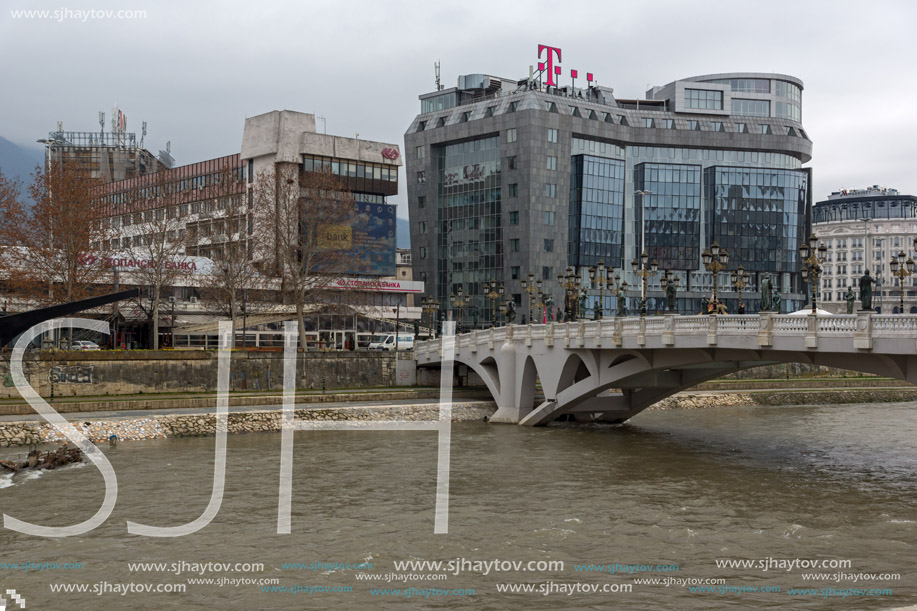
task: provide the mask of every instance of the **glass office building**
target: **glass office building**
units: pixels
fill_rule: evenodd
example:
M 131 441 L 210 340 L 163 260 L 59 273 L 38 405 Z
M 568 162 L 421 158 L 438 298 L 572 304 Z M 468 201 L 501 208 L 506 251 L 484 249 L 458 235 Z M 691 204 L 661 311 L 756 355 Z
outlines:
M 460 77 L 457 86 L 421 95 L 421 111 L 404 134 L 414 272 L 449 315 L 449 296 L 461 288 L 478 310 L 478 324 L 489 320 L 491 301 L 482 299 L 484 281 L 504 283 L 506 297 L 516 302 L 519 323 L 524 315 L 534 316 L 521 282 L 530 276 L 543 281 L 542 291 L 561 306 L 564 292 L 556 280 L 569 267 L 576 268 L 588 287 L 588 268 L 603 263 L 628 282 L 627 306 L 633 313 L 641 292 L 641 281 L 631 270 L 631 261 L 643 252 L 680 278 L 678 310 L 696 314 L 713 291 L 714 277 L 703 266 L 701 253 L 716 241 L 732 255 L 727 270 L 718 277 L 719 297 L 733 313 L 739 297 L 729 282 L 729 273 L 741 264 L 752 276 L 742 296 L 748 311 L 757 311 L 760 276 L 768 272 L 782 296 L 783 312 L 799 309 L 808 301 L 796 251 L 811 229 L 810 167 L 812 144 L 801 123 L 803 82 L 786 74 L 728 73 L 692 77 L 649 89 L 643 99 L 621 99 L 606 87 L 546 86 L 538 76 L 519 80 L 480 75 Z M 665 308 L 658 274 L 647 282 L 648 308 L 652 314 Z M 590 288 L 584 315 L 594 316 L 599 290 Z M 615 307 L 605 292 L 605 316 Z M 463 327 L 474 325 L 465 310 Z

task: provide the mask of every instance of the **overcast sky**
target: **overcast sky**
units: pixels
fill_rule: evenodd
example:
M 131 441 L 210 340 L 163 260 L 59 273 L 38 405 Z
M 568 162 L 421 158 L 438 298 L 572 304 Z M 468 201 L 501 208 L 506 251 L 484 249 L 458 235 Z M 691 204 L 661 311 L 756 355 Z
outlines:
M 453 87 L 458 74 L 479 72 L 522 79 L 536 60 L 539 42 L 563 48 L 563 68 L 594 72 L 600 85 L 613 87 L 618 98 L 642 97 L 648 85 L 663 85 L 679 78 L 716 72 L 749 71 L 788 73 L 804 80 L 802 123 L 814 143 L 814 195 L 817 202 L 838 188 L 881 184 L 917 195 L 917 116 L 909 104 L 917 98 L 915 30 L 917 3 L 906 1 L 717 1 L 472 2 L 193 2 L 142 0 L 138 2 L 4 0 L 0 17 L 0 135 L 19 144 L 32 144 L 63 121 L 65 131 L 95 131 L 100 109 L 109 119 L 115 102 L 128 115 L 129 131 L 140 131 L 142 121 L 149 122 L 145 147 L 157 152 L 170 139 L 175 160 L 182 164 L 239 152 L 244 117 L 280 108 L 324 115 L 328 133 L 398 143 L 419 108 L 418 94 L 434 90 L 433 61 L 441 60 L 443 84 Z M 15 19 L 11 10 L 71 10 L 145 10 L 142 19 Z M 407 216 L 403 178 L 398 216 Z

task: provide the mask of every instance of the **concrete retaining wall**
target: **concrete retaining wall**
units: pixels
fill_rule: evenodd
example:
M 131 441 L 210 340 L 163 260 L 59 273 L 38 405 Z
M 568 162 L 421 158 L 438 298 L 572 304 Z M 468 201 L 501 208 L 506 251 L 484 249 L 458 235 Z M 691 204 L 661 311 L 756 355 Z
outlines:
M 27 381 L 43 396 L 50 396 L 53 383 L 55 397 L 149 394 L 168 392 L 204 392 L 217 390 L 217 354 L 209 351 L 99 351 L 47 353 L 27 356 L 23 363 Z M 394 354 L 377 352 L 328 352 L 300 354 L 297 364 L 297 388 L 304 389 L 343 388 L 391 386 L 397 383 Z M 233 352 L 231 369 L 231 390 L 282 390 L 283 355 L 279 353 Z M 9 354 L 0 361 L 0 398 L 20 398 L 9 375 Z

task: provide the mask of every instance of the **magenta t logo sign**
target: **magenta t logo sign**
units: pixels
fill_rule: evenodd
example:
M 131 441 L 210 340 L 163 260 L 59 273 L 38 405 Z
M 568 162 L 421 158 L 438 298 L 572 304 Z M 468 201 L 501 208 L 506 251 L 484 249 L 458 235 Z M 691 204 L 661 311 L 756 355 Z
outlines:
M 554 76 L 561 74 L 561 66 L 554 66 L 554 56 L 556 53 L 556 59 L 559 64 L 561 61 L 561 49 L 539 44 L 538 47 L 538 57 L 541 58 L 543 51 L 547 51 L 546 62 L 539 62 L 538 67 L 542 71 L 546 70 L 547 74 L 547 84 L 550 86 L 558 86 Z

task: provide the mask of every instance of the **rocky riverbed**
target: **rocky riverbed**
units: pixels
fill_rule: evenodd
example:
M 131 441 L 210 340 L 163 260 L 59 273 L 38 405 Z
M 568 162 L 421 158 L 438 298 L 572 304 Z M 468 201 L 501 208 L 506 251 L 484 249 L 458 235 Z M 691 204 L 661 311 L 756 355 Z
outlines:
M 72 423 L 74 427 L 96 443 L 107 442 L 111 435 L 115 435 L 121 440 L 140 440 L 182 437 L 211 436 L 216 434 L 216 415 L 212 412 L 197 414 L 166 414 L 140 418 L 94 419 Z M 302 420 L 338 421 L 433 420 L 439 417 L 438 404 L 425 405 L 405 405 L 304 409 L 295 410 L 295 419 Z M 0 447 L 36 445 L 66 440 L 65 436 L 48 423 L 28 421 L 24 422 L 0 422 Z M 281 409 L 231 412 L 228 418 L 228 433 L 235 434 L 277 431 L 281 430 Z M 491 401 L 454 402 L 452 409 L 452 421 L 480 421 L 490 417 L 497 408 Z

